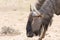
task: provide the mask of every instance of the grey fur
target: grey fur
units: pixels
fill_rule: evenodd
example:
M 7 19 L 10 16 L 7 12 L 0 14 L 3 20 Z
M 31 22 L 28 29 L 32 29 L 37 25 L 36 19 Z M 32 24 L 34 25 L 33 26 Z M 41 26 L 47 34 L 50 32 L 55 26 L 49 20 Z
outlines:
M 26 28 L 28 36 L 27 34 L 28 37 L 33 37 L 35 35 L 39 35 L 40 37 L 40 39 L 38 40 L 42 40 L 42 39 L 45 35 L 46 30 L 47 31 L 49 24 L 52 24 L 52 19 L 54 14 L 59 15 L 60 15 L 60 0 L 38 0 L 39 2 L 40 3 L 36 3 L 35 8 L 34 7 L 32 11 L 30 7 L 30 12 L 31 12 L 29 16 L 28 22 Z M 42 31 L 40 30 L 43 30 L 43 34 Z M 36 12 L 36 10 L 37 10 L 37 11 Z M 44 29 L 42 29 L 42 28 L 43 28 Z M 41 35 L 41 33 L 42 33 L 42 34 Z

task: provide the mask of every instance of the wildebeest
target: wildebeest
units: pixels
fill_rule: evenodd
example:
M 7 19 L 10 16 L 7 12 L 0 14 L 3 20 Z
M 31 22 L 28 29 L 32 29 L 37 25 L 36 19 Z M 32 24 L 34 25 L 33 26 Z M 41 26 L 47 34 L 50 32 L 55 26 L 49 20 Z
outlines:
M 39 40 L 42 40 L 43 36 L 44 37 L 49 25 L 53 24 L 52 23 L 52 19 L 54 15 L 54 14 L 59 15 L 60 15 L 60 0 L 36 0 L 39 2 L 35 4 L 34 7 L 31 7 L 30 5 L 30 13 L 27 24 L 26 29 L 26 33 L 28 37 L 33 37 L 34 35 L 38 36 L 36 35 L 40 36 Z

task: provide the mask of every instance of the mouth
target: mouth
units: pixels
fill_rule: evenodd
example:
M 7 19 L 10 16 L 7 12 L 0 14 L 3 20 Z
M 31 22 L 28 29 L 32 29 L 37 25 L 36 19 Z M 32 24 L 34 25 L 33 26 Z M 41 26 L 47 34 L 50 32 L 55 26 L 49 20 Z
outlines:
M 27 33 L 27 37 L 33 37 L 34 36 L 33 33 L 29 32 Z

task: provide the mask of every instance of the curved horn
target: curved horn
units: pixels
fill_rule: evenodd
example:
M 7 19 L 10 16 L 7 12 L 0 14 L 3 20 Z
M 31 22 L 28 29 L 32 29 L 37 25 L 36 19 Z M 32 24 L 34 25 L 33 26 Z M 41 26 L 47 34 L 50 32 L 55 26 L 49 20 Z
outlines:
M 33 4 L 31 7 L 30 5 L 30 11 L 32 11 L 32 16 L 41 16 L 41 14 L 36 8 Z

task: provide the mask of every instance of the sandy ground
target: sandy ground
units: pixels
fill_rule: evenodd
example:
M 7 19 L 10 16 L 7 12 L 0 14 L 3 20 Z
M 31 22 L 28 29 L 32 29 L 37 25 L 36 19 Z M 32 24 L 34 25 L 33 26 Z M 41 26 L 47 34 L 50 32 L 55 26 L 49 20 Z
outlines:
M 31 2 L 34 2 L 31 0 L 0 0 L 0 30 L 1 32 L 1 27 L 8 26 L 6 27 L 11 27 L 20 31 L 21 34 L 20 35 L 10 36 L 4 35 L 6 36 L 0 36 L 0 40 L 38 40 L 38 37 L 36 37 L 30 38 L 26 37 L 26 24 L 28 19 L 29 11 L 29 6 Z M 48 32 L 47 30 L 46 35 L 44 39 L 42 40 L 60 40 L 60 18 L 59 20 L 60 16 L 58 16 L 54 15 L 53 20 L 52 26 L 48 28 Z

